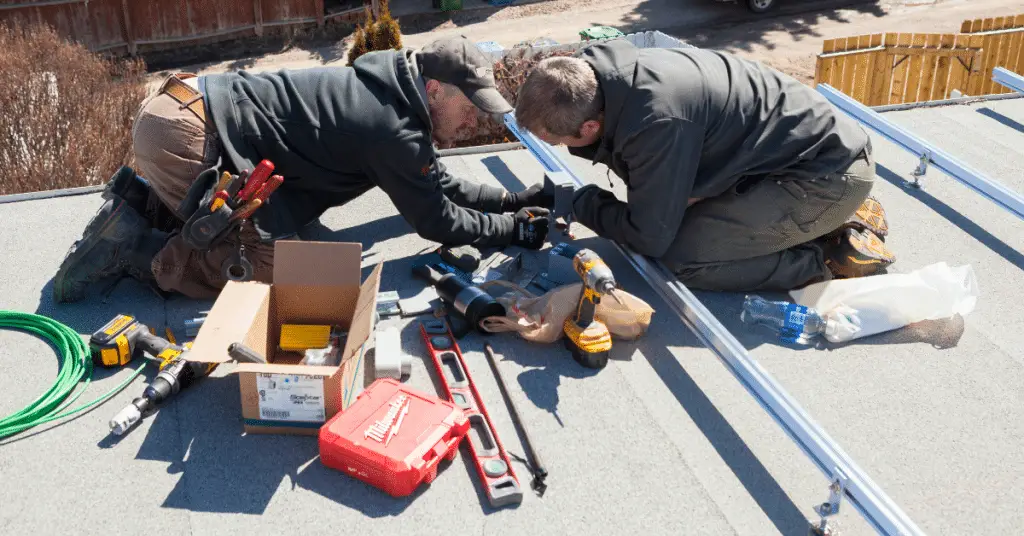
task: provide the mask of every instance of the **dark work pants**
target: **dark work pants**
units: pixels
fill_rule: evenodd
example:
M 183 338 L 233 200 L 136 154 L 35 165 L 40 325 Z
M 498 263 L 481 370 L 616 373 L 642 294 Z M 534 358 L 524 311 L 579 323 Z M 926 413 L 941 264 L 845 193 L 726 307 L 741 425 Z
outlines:
M 773 175 L 751 185 L 741 183 L 723 195 L 702 200 L 690 206 L 685 215 L 675 242 L 661 260 L 688 288 L 727 291 L 790 290 L 814 282 L 833 279 L 824 262 L 824 253 L 819 238 L 839 228 L 855 212 L 870 193 L 875 175 L 875 165 L 869 149 L 844 171 L 812 180 L 795 180 Z

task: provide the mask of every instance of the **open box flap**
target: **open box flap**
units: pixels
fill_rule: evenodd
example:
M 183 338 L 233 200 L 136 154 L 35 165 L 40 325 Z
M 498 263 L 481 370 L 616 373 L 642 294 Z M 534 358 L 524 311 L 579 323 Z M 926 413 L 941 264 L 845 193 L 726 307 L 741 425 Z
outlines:
M 305 376 L 319 376 L 330 377 L 338 372 L 338 367 L 328 366 L 303 366 L 284 364 L 265 364 L 241 363 L 235 368 L 235 372 L 240 374 L 246 372 L 264 374 L 275 374 L 292 375 L 299 373 Z
M 287 240 L 278 240 L 274 246 L 274 263 L 273 282 L 275 286 L 358 287 L 361 276 L 362 252 L 362 245 L 358 243 L 324 242 Z
M 234 342 L 242 342 L 261 355 L 266 355 L 267 345 L 267 330 L 270 301 L 270 286 L 259 282 L 244 282 L 228 281 L 208 314 L 198 335 L 193 343 L 187 360 L 208 363 L 223 363 L 231 361 L 227 348 Z
M 375 315 L 382 268 L 382 263 L 378 263 L 361 287 L 342 356 L 342 363 L 352 357 L 355 353 L 368 339 L 374 328 L 375 322 Z

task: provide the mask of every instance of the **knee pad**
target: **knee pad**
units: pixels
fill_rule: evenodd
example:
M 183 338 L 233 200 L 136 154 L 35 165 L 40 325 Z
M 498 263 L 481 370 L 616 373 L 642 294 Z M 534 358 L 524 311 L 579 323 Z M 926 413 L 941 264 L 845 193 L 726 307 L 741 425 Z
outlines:
M 139 214 L 145 214 L 149 195 L 149 185 L 139 177 L 134 169 L 128 166 L 121 166 L 109 180 L 102 195 L 103 199 L 110 199 L 116 197 L 123 199 Z
M 146 180 L 139 176 L 133 168 L 128 166 L 123 166 L 110 178 L 102 195 L 105 200 L 114 197 L 124 199 L 126 203 L 147 221 L 151 227 L 163 231 L 168 232 L 180 227 L 182 223 L 174 215 L 159 199 Z

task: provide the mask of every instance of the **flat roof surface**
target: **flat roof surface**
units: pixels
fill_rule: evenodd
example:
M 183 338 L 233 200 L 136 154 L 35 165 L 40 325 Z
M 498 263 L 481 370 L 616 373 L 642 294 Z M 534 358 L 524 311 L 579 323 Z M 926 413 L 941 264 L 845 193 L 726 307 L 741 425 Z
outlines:
M 108 435 L 108 419 L 143 391 L 143 377 L 103 405 L 72 420 L 45 425 L 0 442 L 0 532 L 7 534 L 319 534 L 331 531 L 364 534 L 622 534 L 804 534 L 814 506 L 828 498 L 826 478 L 716 358 L 683 325 L 614 248 L 580 230 L 579 241 L 603 255 L 624 287 L 657 309 L 649 334 L 635 342 L 616 341 L 608 368 L 594 374 L 574 363 L 560 344 L 536 346 L 508 333 L 490 337 L 517 403 L 550 474 L 545 497 L 533 496 L 524 464 L 513 463 L 527 494 L 519 507 L 493 511 L 481 493 L 465 447 L 431 484 L 407 499 L 395 499 L 320 464 L 315 437 L 242 434 L 238 381 L 226 364 L 196 387 L 183 392 L 121 439 Z M 810 415 L 927 534 L 1009 533 L 1024 521 L 1019 505 L 1024 489 L 1024 461 L 1014 454 L 1024 450 L 1024 334 L 1020 328 L 1024 239 L 1019 220 L 932 168 L 921 191 L 904 187 L 918 159 L 873 135 L 878 169 L 877 195 L 888 211 L 892 233 L 888 240 L 898 257 L 892 272 L 908 272 L 935 262 L 972 265 L 982 292 L 975 311 L 959 322 L 930 322 L 842 345 L 793 349 L 739 323 L 742 294 L 697 292 L 699 297 Z M 184 340 L 183 321 L 209 309 L 213 302 L 175 298 L 164 303 L 132 281 L 123 281 L 111 295 L 61 307 L 50 304 L 50 281 L 64 255 L 101 203 L 97 194 L 0 204 L 0 245 L 7 277 L 0 279 L 0 308 L 46 314 L 87 335 L 118 313 L 132 313 L 161 332 L 168 325 Z M 884 115 L 1021 191 L 1024 150 L 1024 100 L 889 112 Z M 364 278 L 373 262 L 385 260 L 381 290 L 396 290 L 405 299 L 423 288 L 408 272 L 415 256 L 433 245 L 417 237 L 377 189 L 348 206 L 332 210 L 304 237 L 364 243 Z M 0 330 L 0 416 L 16 411 L 45 391 L 56 377 L 57 361 L 47 344 L 21 333 Z M 515 188 L 542 180 L 542 166 L 525 150 L 444 158 L 452 173 Z M 482 351 L 483 339 L 474 333 L 459 342 L 502 441 L 513 454 L 526 455 Z M 409 385 L 439 395 L 433 367 L 410 318 L 403 328 L 403 350 L 414 358 Z M 844 535 L 873 533 L 847 502 L 836 523 Z M 131 373 L 101 371 L 81 401 L 103 394 Z M 608 188 L 605 168 L 565 155 L 578 173 Z M 543 253 L 527 256 L 527 268 L 539 268 Z M 624 196 L 622 181 L 612 178 L 613 190 Z

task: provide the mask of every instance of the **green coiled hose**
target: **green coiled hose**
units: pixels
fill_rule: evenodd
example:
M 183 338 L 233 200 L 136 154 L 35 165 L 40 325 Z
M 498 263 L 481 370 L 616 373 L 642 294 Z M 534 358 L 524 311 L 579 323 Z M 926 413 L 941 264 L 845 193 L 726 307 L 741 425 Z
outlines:
M 124 381 L 100 397 L 72 409 L 68 409 L 85 391 L 92 379 L 94 368 L 88 344 L 77 332 L 68 326 L 48 317 L 31 313 L 0 310 L 0 329 L 15 329 L 27 332 L 48 341 L 56 348 L 60 363 L 57 378 L 47 391 L 21 410 L 0 420 L 0 440 L 42 424 L 72 415 L 104 402 L 122 390 L 141 374 L 146 365 L 145 361 Z M 75 392 L 80 383 L 82 387 Z

